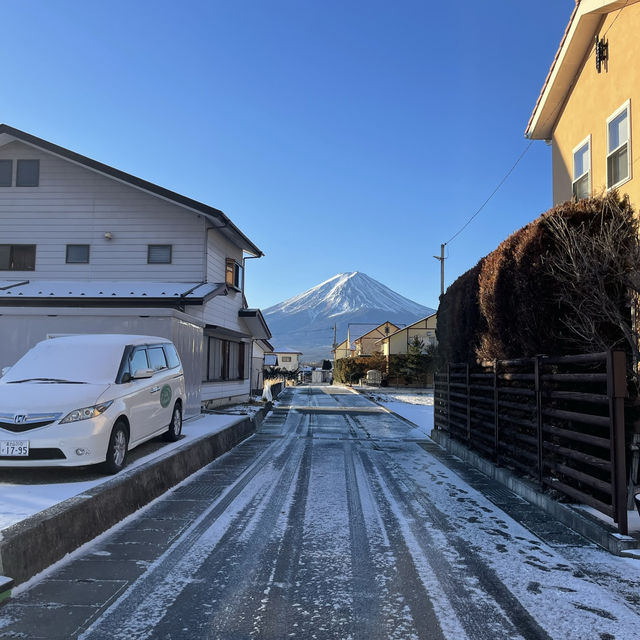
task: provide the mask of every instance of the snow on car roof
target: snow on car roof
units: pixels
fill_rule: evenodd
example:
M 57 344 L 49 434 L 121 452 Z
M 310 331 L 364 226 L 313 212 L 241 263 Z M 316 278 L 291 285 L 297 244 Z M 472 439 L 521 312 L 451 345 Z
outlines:
M 167 343 L 171 341 L 161 337 L 118 334 L 84 334 L 52 338 L 38 343 L 21 358 L 1 379 L 2 383 L 35 378 L 47 378 L 77 382 L 108 384 L 115 382 L 122 359 L 124 347 L 131 344 Z
M 166 338 L 155 336 L 132 334 L 74 334 L 72 335 L 57 336 L 42 342 L 49 342 L 52 340 L 66 344 L 93 345 L 100 344 L 125 346 L 135 344 L 166 343 L 171 341 Z

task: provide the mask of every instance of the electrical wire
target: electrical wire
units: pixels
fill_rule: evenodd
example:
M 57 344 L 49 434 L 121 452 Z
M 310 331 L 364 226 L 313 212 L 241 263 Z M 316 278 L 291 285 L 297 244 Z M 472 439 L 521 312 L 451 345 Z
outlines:
M 518 165 L 533 144 L 534 140 L 531 140 L 512 166 L 493 191 L 483 203 L 476 211 L 458 231 L 446 242 L 443 244 L 447 245 L 459 235 L 481 212 L 498 191 Z
M 470 217 L 460 229 L 444 244 L 447 245 L 455 239 L 481 212 L 503 185 L 533 144 L 534 140 L 532 139 L 496 187 L 489 196 L 483 203 Z M 603 40 L 615 23 L 623 10 L 627 7 L 629 0 L 626 0 L 625 4 L 621 7 L 612 22 L 608 27 L 602 37 Z M 554 108 L 541 125 L 542 128 L 555 114 L 563 103 L 561 100 Z M 581 71 L 581 67 L 578 67 L 567 92 L 568 95 L 573 89 Z
M 609 31 L 613 26 L 617 20 L 623 10 L 627 7 L 629 0 L 626 0 L 625 4 L 620 8 L 614 19 L 605 32 L 602 37 L 602 39 L 604 39 Z

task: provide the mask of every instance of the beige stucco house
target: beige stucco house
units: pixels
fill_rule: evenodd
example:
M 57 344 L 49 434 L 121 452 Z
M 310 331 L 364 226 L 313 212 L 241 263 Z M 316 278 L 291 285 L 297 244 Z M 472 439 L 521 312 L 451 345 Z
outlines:
M 357 338 L 353 341 L 355 350 L 354 355 L 357 357 L 371 355 L 379 350 L 378 342 L 382 339 L 388 336 L 399 329 L 396 325 L 387 321 L 378 326 Z
M 552 145 L 553 201 L 555 205 L 573 197 L 580 198 L 596 195 L 614 187 L 629 195 L 632 205 L 637 209 L 640 204 L 640 177 L 635 177 L 633 142 L 640 134 L 640 119 L 633 112 L 640 103 L 640 0 L 578 0 L 526 129 L 527 138 L 546 140 Z
M 391 355 L 406 354 L 408 351 L 408 347 L 415 337 L 419 337 L 422 341 L 425 347 L 436 346 L 436 332 L 437 314 L 434 313 L 388 335 L 378 341 L 376 346 L 376 350 L 381 352 L 387 359 Z
M 335 361 L 347 357 L 351 357 L 353 354 L 353 347 L 349 346 L 349 341 L 345 339 L 345 340 L 337 345 L 333 351 Z

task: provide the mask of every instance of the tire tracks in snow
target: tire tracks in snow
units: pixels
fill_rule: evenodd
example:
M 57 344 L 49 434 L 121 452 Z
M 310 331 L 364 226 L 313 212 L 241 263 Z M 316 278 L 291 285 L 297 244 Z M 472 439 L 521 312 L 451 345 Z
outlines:
M 467 635 L 475 640 L 513 639 L 515 633 L 528 640 L 551 640 L 551 638 L 499 578 L 495 572 L 458 536 L 449 521 L 413 482 L 409 476 L 384 452 L 373 454 L 363 449 L 361 453 L 363 464 L 373 482 L 378 485 L 379 503 L 385 505 L 388 518 L 394 506 L 403 513 L 391 515 L 398 527 L 400 518 L 407 523 L 407 527 L 433 571 Z M 437 541 L 425 525 L 425 519 L 438 532 L 442 534 Z M 477 582 L 478 589 L 471 585 L 472 580 Z M 419 505 L 420 511 L 416 508 L 415 503 Z M 446 550 L 451 559 L 445 556 Z
M 183 591 L 192 581 L 195 574 L 222 539 L 243 533 L 232 528 L 245 519 L 248 511 L 257 504 L 251 498 L 243 505 L 239 498 L 252 482 L 259 488 L 256 478 L 278 459 L 284 461 L 276 488 L 288 487 L 296 467 L 296 456 L 290 455 L 298 441 L 289 437 L 269 444 L 262 453 L 232 485 L 158 558 L 142 577 L 132 584 L 111 607 L 104 611 L 80 637 L 84 640 L 130 640 L 134 638 L 158 637 L 155 628 L 165 616 L 169 607 L 179 598 Z M 292 433 L 303 419 L 302 415 L 291 412 L 287 417 L 285 424 L 289 423 L 287 431 Z M 231 514 L 225 512 L 235 507 L 235 513 Z M 205 611 L 199 609 L 199 617 Z

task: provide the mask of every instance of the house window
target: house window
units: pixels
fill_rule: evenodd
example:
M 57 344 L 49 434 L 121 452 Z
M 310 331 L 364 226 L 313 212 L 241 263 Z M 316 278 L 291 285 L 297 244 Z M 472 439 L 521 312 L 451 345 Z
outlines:
M 172 260 L 172 245 L 148 245 L 148 264 L 171 264 Z
M 85 264 L 89 263 L 90 245 L 66 245 L 66 263 L 71 264 Z
M 0 160 L 0 187 L 12 187 L 13 160 L 6 160 L 2 159 L 4 160 Z
M 225 280 L 226 284 L 239 290 L 242 290 L 243 278 L 243 267 L 233 259 L 226 259 L 226 273 Z
M 587 198 L 591 195 L 590 172 L 591 167 L 590 148 L 590 138 L 586 138 L 573 152 L 573 181 L 572 185 L 573 197 L 577 200 Z
M 0 247 L 0 270 L 19 271 L 31 271 L 35 270 L 36 245 L 26 245 L 18 244 L 14 245 L 2 244 Z
M 16 186 L 21 187 L 35 187 L 39 186 L 39 160 L 17 160 Z
M 208 340 L 206 359 L 206 367 L 204 379 L 206 381 L 211 381 L 222 380 L 223 362 L 223 341 L 219 339 L 210 337 Z
M 290 363 L 292 360 L 291 356 L 282 356 L 281 359 L 282 362 L 285 363 Z
M 213 337 L 208 337 L 207 343 L 203 381 L 240 380 L 248 378 L 248 369 L 246 359 L 247 351 L 245 343 L 220 339 Z
M 630 104 L 627 102 L 607 120 L 607 188 L 613 188 L 626 181 L 630 178 Z

